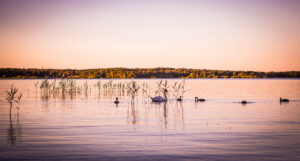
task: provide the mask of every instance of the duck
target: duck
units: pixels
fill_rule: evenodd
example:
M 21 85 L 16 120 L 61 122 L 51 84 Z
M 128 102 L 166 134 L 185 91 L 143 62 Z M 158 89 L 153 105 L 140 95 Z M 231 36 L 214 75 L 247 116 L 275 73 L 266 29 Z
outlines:
M 244 100 L 239 103 L 243 104 L 247 104 L 248 102 Z
M 280 102 L 289 102 L 289 99 L 284 99 L 283 97 L 283 100 L 280 96 Z
M 182 97 L 181 95 L 178 99 L 177 97 L 177 101 L 181 102 L 182 101 Z
M 154 96 L 156 97 L 151 97 L 153 103 L 154 102 L 166 102 L 167 100 L 168 99 L 161 97 L 163 96 Z
M 116 104 L 120 103 L 119 102 L 118 97 L 115 98 L 117 99 L 113 102 Z
M 205 102 L 205 99 L 204 98 L 200 98 L 200 99 L 197 97 L 195 97 L 195 102 Z

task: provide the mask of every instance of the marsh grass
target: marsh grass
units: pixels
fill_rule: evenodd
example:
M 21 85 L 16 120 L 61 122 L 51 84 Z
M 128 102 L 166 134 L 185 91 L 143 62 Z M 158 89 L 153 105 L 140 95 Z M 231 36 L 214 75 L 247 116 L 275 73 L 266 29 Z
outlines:
M 156 88 L 154 88 L 145 82 L 128 81 L 122 81 L 116 82 L 112 80 L 103 81 L 98 80 L 98 81 L 90 86 L 88 80 L 78 84 L 75 79 L 62 79 L 58 81 L 56 80 L 50 81 L 46 79 L 39 83 L 35 82 L 34 84 L 36 88 L 40 84 L 40 93 L 42 99 L 57 98 L 63 98 L 61 99 L 70 98 L 72 99 L 77 98 L 83 98 L 87 99 L 93 95 L 91 94 L 96 94 L 97 99 L 106 98 L 110 98 L 126 96 L 130 97 L 131 100 L 133 100 L 140 94 L 142 95 L 142 99 L 146 100 L 150 98 L 154 91 L 155 96 L 163 96 L 166 100 L 171 96 L 176 98 L 183 97 L 185 90 L 185 82 L 184 80 L 176 82 L 172 84 L 166 80 L 161 80 L 156 83 Z
M 44 90 L 44 92 L 48 93 L 51 87 L 51 85 L 48 79 L 46 79 L 42 81 L 40 87 L 41 90 Z

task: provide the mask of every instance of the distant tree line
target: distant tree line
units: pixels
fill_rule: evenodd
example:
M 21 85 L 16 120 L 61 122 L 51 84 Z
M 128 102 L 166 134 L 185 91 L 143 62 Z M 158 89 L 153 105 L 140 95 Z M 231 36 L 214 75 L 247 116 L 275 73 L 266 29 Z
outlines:
M 25 79 L 48 78 L 110 78 L 300 78 L 300 71 L 274 72 L 266 72 L 244 71 L 239 71 L 217 70 L 196 69 L 176 68 L 111 68 L 89 69 L 80 70 L 68 69 L 39 69 L 5 68 L 0 68 L 0 78 L 3 79 L 13 78 L 14 79 Z

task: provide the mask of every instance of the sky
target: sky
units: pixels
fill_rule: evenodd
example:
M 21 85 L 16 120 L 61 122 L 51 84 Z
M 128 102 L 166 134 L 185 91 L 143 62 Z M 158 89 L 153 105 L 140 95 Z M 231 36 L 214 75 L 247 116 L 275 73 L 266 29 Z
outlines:
M 177 0 L 44 0 L 0 0 L 0 67 L 27 68 L 83 69 L 92 68 L 120 67 L 139 68 L 165 67 L 228 70 L 283 71 L 300 70 L 300 1 L 293 0 Z

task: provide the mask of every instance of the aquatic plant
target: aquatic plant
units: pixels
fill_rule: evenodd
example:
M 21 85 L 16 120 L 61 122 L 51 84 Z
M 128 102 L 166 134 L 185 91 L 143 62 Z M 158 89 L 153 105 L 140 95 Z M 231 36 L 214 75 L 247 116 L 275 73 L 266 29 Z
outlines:
M 65 79 L 63 79 L 59 82 L 59 86 L 60 88 L 62 93 L 65 93 L 67 89 L 67 83 Z
M 83 86 L 83 89 L 86 97 L 87 97 L 89 88 L 88 82 L 86 80 Z
M 85 81 L 81 84 L 77 84 L 75 79 L 62 79 L 56 82 L 56 80 L 53 81 L 45 79 L 39 83 L 41 90 L 41 95 L 42 99 L 55 98 L 58 96 L 65 98 L 66 96 L 70 96 L 72 100 L 75 96 L 83 97 L 87 98 L 88 96 L 92 94 L 92 90 L 96 89 L 97 93 L 99 99 L 103 96 L 108 98 L 117 97 L 123 96 L 127 94 L 132 100 L 136 98 L 137 95 L 141 93 L 143 99 L 151 98 L 152 94 L 151 86 L 146 82 L 141 82 L 140 84 L 136 81 L 130 81 L 126 82 L 122 81 L 114 82 L 113 80 L 103 81 L 99 80 L 91 85 L 89 85 L 89 81 Z M 179 81 L 172 84 L 166 80 L 161 80 L 156 83 L 157 87 L 154 90 L 155 96 L 160 96 L 166 99 L 171 96 L 178 98 L 183 95 L 185 91 L 184 87 L 185 81 Z
M 125 92 L 125 83 L 122 84 L 122 90 L 121 88 L 122 94 L 123 96 Z
M 9 102 L 10 106 L 10 116 L 11 118 L 11 113 L 14 101 L 15 102 L 19 105 L 19 104 L 21 101 L 23 94 L 24 93 L 20 92 L 19 96 L 16 97 L 16 95 L 18 91 L 18 89 L 12 85 L 10 90 L 8 92 L 8 90 L 6 91 L 7 95 L 6 100 Z M 17 106 L 18 111 L 19 110 L 19 106 Z M 16 100 L 14 99 L 17 98 Z
M 21 91 L 19 95 L 17 98 L 18 99 L 14 101 L 17 103 L 16 109 L 17 108 L 19 112 L 19 105 L 21 101 L 23 94 Z M 19 116 L 19 113 L 18 114 Z
M 44 90 L 43 89 L 47 90 L 48 93 L 48 91 L 51 87 L 51 85 L 49 81 L 47 80 L 49 79 L 44 79 L 46 80 L 43 80 L 40 86 L 40 89 Z
M 17 98 L 18 99 L 14 101 L 18 104 L 20 104 L 23 94 L 21 91 L 19 95 Z
M 80 94 L 82 90 L 82 87 L 78 85 L 77 84 L 76 92 Z
M 10 106 L 12 106 L 15 99 L 16 95 L 18 91 L 18 89 L 12 85 L 10 91 L 7 90 L 6 92 L 7 94 L 6 100 L 9 102 Z
M 101 89 L 101 81 L 99 80 L 96 85 L 97 85 L 99 93 L 100 93 Z
M 184 93 L 186 92 L 185 89 L 185 80 L 181 80 L 183 81 L 180 83 L 176 82 L 172 85 L 173 97 L 177 98 L 176 99 L 180 97 L 183 98 Z
M 150 92 L 151 90 L 149 85 L 145 82 L 144 82 L 142 86 L 142 91 L 144 99 L 145 98 L 149 98 L 150 96 Z
M 38 86 L 39 82 L 38 81 L 34 83 L 36 90 L 37 91 Z
M 131 96 L 132 100 L 134 100 L 136 95 L 137 95 L 138 92 L 140 88 L 140 85 L 139 87 L 135 81 L 130 81 L 132 82 L 128 83 L 126 88 L 127 90 L 127 94 Z
M 107 95 L 107 84 L 103 84 L 104 94 L 105 95 Z
M 57 92 L 56 81 L 57 80 L 54 80 L 54 81 L 50 83 L 49 92 L 50 94 L 51 92 L 54 96 L 56 92 Z
M 69 88 L 69 90 L 68 90 L 71 95 L 75 93 L 76 91 L 76 84 L 75 80 L 71 79 L 68 79 L 67 82 L 67 88 Z
M 124 92 L 125 85 L 121 83 L 113 83 L 113 81 L 111 80 L 107 81 L 109 82 L 103 83 L 102 87 L 103 89 L 103 95 L 106 96 L 113 97 L 111 96 L 117 95 L 121 95 L 123 90 L 123 94 Z M 101 87 L 100 85 L 99 87 Z
M 124 95 L 125 91 L 125 83 L 120 82 L 115 84 L 116 88 L 114 89 L 113 93 L 116 93 L 114 94 L 121 96 L 119 95 Z
M 157 84 L 157 89 L 155 93 L 161 95 L 161 93 L 166 100 L 168 97 L 169 89 L 168 80 L 160 80 Z

